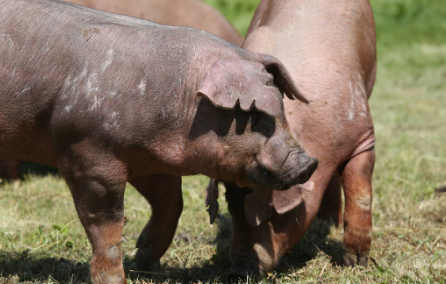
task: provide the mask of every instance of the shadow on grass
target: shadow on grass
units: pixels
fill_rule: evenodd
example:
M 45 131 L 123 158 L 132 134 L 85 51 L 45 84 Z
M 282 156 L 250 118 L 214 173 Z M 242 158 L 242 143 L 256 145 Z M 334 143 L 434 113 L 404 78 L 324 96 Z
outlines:
M 321 252 L 331 258 L 330 262 L 335 265 L 342 266 L 344 265 L 342 260 L 343 250 L 343 243 L 339 241 L 327 238 L 329 237 L 331 224 L 327 223 L 327 222 L 317 218 L 315 219 L 302 239 L 296 244 L 294 248 L 285 255 L 276 269 L 279 272 L 285 272 L 290 269 L 299 269 L 304 267 L 307 262 L 315 258 Z
M 133 257 L 125 257 L 123 261 L 127 278 L 137 283 L 188 283 L 207 282 L 230 283 L 226 275 L 230 268 L 229 248 L 232 231 L 231 219 L 229 214 L 223 214 L 216 221 L 219 229 L 215 240 L 210 243 L 217 245 L 217 251 L 210 260 L 190 268 L 172 267 L 158 263 L 154 264 L 149 273 L 135 273 L 136 267 Z M 89 262 L 63 259 L 32 254 L 26 250 L 21 252 L 6 252 L 0 251 L 0 276 L 5 277 L 10 280 L 0 278 L 0 283 L 15 283 L 28 281 L 32 283 L 51 281 L 61 283 L 89 283 Z M 301 268 L 321 251 L 332 257 L 332 262 L 340 264 L 342 257 L 342 243 L 327 239 L 330 229 L 330 225 L 323 221 L 316 219 L 304 237 L 283 259 L 276 271 L 280 273 L 285 273 L 291 268 L 297 269 Z M 17 276 L 16 281 L 11 276 Z
M 46 282 L 49 280 L 59 283 L 90 283 L 89 270 L 89 261 L 79 262 L 73 259 L 69 260 L 62 258 L 49 257 L 45 255 L 37 255 L 26 250 L 19 252 L 10 252 L 0 251 L 0 283 L 18 283 L 26 282 L 35 283 Z M 125 271 L 127 278 L 132 280 L 137 283 L 145 282 L 152 283 L 189 283 L 201 281 L 206 282 L 211 281 L 226 282 L 225 276 L 230 266 L 229 251 L 229 244 L 232 233 L 232 227 L 229 213 L 219 217 L 216 221 L 219 228 L 216 238 L 211 243 L 217 245 L 217 250 L 212 259 L 199 266 L 195 266 L 191 268 L 171 267 L 157 263 L 152 266 L 151 273 L 135 273 L 136 267 L 133 257 L 126 256 L 123 261 Z
M 40 282 L 45 282 L 49 280 L 53 282 L 57 281 L 60 283 L 77 283 L 88 282 L 89 276 L 89 263 L 85 262 L 83 263 L 72 260 L 67 260 L 63 258 L 46 257 L 41 255 L 30 254 L 28 250 L 25 250 L 21 252 L 6 252 L 0 251 L 0 283 L 16 283 L 29 282 L 33 283 Z M 1 277 L 7 278 L 8 280 L 2 279 Z
M 126 270 L 126 274 L 130 279 L 148 282 L 149 283 L 188 283 L 207 282 L 230 283 L 226 276 L 226 275 L 230 268 L 231 264 L 229 253 L 230 240 L 232 236 L 232 224 L 230 215 L 228 213 L 218 216 L 215 222 L 218 227 L 218 232 L 216 238 L 209 243 L 216 245 L 216 252 L 211 259 L 199 265 L 190 268 L 176 267 L 170 267 L 166 265 L 162 265 L 158 263 L 152 266 L 151 273 L 136 273 L 129 271 L 135 269 L 135 264 L 132 259 L 128 259 L 124 260 L 124 265 Z

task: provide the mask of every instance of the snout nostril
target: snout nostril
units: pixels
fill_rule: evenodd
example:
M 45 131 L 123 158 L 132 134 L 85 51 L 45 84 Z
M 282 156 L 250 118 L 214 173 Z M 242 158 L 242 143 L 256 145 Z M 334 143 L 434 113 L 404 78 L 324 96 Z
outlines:
M 310 161 L 309 162 L 307 168 L 310 173 L 310 175 L 317 169 L 319 162 L 317 158 L 309 158 Z
M 317 169 L 319 161 L 316 158 L 308 157 L 305 162 L 301 163 L 303 164 L 302 169 L 299 174 L 298 177 L 299 182 L 297 183 L 304 183 L 308 181 L 311 177 L 315 170 Z

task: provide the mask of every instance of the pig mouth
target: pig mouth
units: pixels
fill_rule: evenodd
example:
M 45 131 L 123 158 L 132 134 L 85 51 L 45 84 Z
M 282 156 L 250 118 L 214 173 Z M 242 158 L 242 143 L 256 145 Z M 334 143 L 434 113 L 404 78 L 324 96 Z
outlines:
M 274 174 L 274 172 L 262 166 L 253 171 L 248 172 L 248 177 L 257 185 L 263 187 L 267 187 L 272 189 L 281 191 L 286 190 L 293 186 L 297 184 L 302 184 L 308 181 L 318 166 L 318 159 L 309 157 L 306 156 L 302 158 L 296 163 L 296 162 L 293 163 L 294 165 L 287 169 L 278 173 Z M 286 160 L 283 165 L 287 164 Z

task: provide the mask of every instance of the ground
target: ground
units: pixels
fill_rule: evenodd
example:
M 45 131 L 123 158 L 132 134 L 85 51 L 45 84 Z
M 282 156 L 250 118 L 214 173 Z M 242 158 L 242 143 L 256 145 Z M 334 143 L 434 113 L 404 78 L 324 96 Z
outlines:
M 433 189 L 446 184 L 446 7 L 440 0 L 372 0 L 378 33 L 378 77 L 370 102 L 377 138 L 377 159 L 373 181 L 374 190 L 373 211 L 373 240 L 369 268 L 347 268 L 342 265 L 342 230 L 317 219 L 305 236 L 284 259 L 278 268 L 263 278 L 262 283 L 439 283 L 446 283 L 446 194 L 436 194 Z M 20 184 L 4 182 L 0 183 L 0 283 L 88 283 L 91 248 L 75 212 L 69 191 L 63 180 L 56 176 L 27 175 Z M 137 192 L 129 186 L 126 192 L 125 203 L 126 224 L 123 236 L 124 265 L 130 283 L 226 283 L 225 274 L 230 265 L 228 246 L 231 235 L 230 219 L 224 197 L 220 197 L 220 213 L 214 225 L 209 225 L 204 205 L 204 188 L 208 178 L 200 176 L 183 178 L 185 206 L 174 241 L 159 263 L 148 273 L 137 273 L 133 259 L 135 241 L 150 215 L 150 208 Z M 206 0 L 221 11 L 243 34 L 246 30 L 258 0 Z

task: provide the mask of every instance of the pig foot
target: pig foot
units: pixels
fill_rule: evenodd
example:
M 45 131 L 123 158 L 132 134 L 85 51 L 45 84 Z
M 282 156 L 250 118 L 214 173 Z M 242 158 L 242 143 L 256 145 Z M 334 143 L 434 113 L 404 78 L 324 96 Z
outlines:
M 149 271 L 151 265 L 154 264 L 157 259 L 154 259 L 154 255 L 153 250 L 152 248 L 138 248 L 138 250 L 135 256 L 135 260 L 137 269 L 139 271 Z
M 366 255 L 359 253 L 348 251 L 348 249 L 345 249 L 343 257 L 344 263 L 347 266 L 352 266 L 359 265 L 365 267 L 369 266 L 368 265 L 368 255 Z
M 135 257 L 137 268 L 142 271 L 146 270 L 163 255 L 170 245 L 174 236 L 179 218 L 182 212 L 183 207 L 183 203 L 181 187 L 181 177 L 170 175 L 155 175 L 147 177 L 139 177 L 128 181 L 145 197 L 152 207 L 152 215 L 149 221 L 141 233 L 136 244 L 138 251 Z
M 347 162 L 343 170 L 341 175 L 345 196 L 344 227 L 344 246 L 345 250 L 344 259 L 346 265 L 358 265 L 366 266 L 371 244 L 372 222 L 371 210 L 372 200 L 372 186 L 371 182 L 375 159 L 375 154 L 373 149 L 362 153 L 354 157 Z

